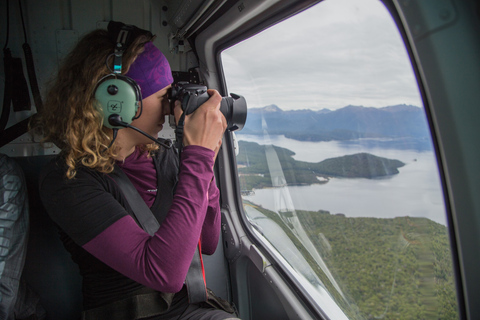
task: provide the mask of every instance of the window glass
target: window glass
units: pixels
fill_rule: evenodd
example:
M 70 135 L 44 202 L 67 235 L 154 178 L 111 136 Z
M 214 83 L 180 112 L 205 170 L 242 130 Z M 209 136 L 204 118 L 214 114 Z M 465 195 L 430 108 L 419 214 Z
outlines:
M 457 318 L 456 298 L 444 200 L 432 140 L 415 76 L 402 39 L 392 18 L 381 2 L 373 0 L 327 0 L 222 52 L 221 56 L 229 92 L 244 95 L 249 106 L 247 121 L 244 129 L 236 134 L 239 145 L 237 160 L 244 212 L 256 235 L 290 271 L 294 278 L 326 314 L 335 319 L 394 319 Z

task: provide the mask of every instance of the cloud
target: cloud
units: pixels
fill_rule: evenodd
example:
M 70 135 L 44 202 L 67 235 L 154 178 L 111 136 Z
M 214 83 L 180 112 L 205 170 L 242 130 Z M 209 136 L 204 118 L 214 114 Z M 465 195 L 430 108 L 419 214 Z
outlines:
M 222 59 L 229 91 L 244 95 L 250 107 L 261 107 L 272 104 L 276 104 L 283 109 L 335 109 L 350 105 L 359 105 L 379 107 L 404 103 L 421 106 L 418 90 L 409 60 L 402 40 L 390 15 L 379 1 L 371 0 L 327 0 L 223 52 Z

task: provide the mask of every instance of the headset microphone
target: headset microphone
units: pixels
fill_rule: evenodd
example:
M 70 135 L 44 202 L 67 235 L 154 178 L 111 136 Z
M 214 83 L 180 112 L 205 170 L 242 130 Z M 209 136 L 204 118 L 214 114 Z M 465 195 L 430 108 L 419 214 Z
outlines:
M 119 114 L 112 114 L 108 117 L 108 121 L 111 126 L 122 127 L 128 127 L 128 123 L 124 122 Z
M 117 114 L 112 114 L 108 117 L 108 121 L 110 125 L 117 127 L 121 127 L 133 129 L 143 135 L 152 140 L 156 143 L 166 148 L 171 148 L 173 144 L 174 143 L 170 140 L 160 139 L 154 138 L 154 137 L 139 129 L 133 126 L 128 123 L 123 121 L 121 116 Z

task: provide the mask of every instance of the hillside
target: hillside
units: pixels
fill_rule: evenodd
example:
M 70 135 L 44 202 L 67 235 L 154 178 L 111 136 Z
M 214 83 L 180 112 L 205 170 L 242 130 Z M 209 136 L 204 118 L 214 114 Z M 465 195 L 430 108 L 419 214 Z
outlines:
M 376 108 L 357 106 L 349 106 L 333 111 L 325 109 L 319 111 L 307 110 L 296 110 L 284 111 L 274 104 L 263 108 L 249 109 L 246 123 L 242 134 L 263 134 L 263 130 L 267 129 L 270 134 L 282 134 L 289 138 L 304 141 L 317 141 L 348 140 L 362 138 L 409 138 L 422 140 L 429 137 L 427 121 L 424 112 L 421 108 L 409 105 L 400 105 L 381 108 Z
M 401 161 L 388 159 L 379 157 L 366 153 L 362 153 L 329 159 L 323 161 L 318 163 L 313 163 L 298 161 L 293 158 L 294 153 L 290 150 L 281 147 L 260 145 L 253 142 L 239 141 L 239 147 L 240 151 L 237 160 L 238 169 L 242 186 L 242 190 L 251 190 L 254 188 L 272 187 L 272 162 L 269 168 L 267 161 L 267 155 L 272 155 L 274 159 L 278 158 L 279 164 L 281 168 L 276 169 L 275 174 L 284 175 L 286 185 L 307 185 L 321 182 L 318 178 L 324 178 L 323 181 L 329 177 L 362 178 L 373 178 L 395 174 L 399 173 L 398 168 L 404 165 Z
M 454 279 L 447 228 L 428 219 L 423 218 L 399 217 L 389 219 L 367 218 L 354 218 L 331 214 L 325 211 L 295 211 L 298 219 L 345 295 L 345 299 L 340 296 L 321 269 L 295 235 L 295 231 L 285 224 L 285 218 L 269 210 L 257 207 L 260 212 L 277 223 L 292 240 L 345 313 L 352 319 L 458 319 L 455 294 Z

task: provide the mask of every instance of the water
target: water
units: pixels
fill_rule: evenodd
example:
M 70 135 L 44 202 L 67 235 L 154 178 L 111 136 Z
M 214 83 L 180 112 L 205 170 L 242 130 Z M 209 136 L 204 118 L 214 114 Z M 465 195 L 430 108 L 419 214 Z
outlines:
M 245 199 L 270 210 L 275 211 L 290 209 L 291 204 L 297 210 L 307 210 L 312 211 L 325 210 L 333 214 L 341 213 L 348 217 L 365 217 L 390 218 L 402 216 L 423 217 L 428 218 L 436 222 L 446 225 L 446 219 L 445 208 L 435 156 L 432 150 L 424 150 L 430 148 L 408 149 L 404 146 L 400 149 L 389 147 L 388 141 L 359 140 L 354 142 L 305 142 L 288 139 L 283 136 L 272 136 L 266 137 L 247 135 L 237 135 L 239 140 L 251 141 L 263 144 L 271 144 L 289 149 L 296 153 L 294 159 L 309 162 L 319 162 L 325 159 L 363 152 L 367 152 L 382 157 L 399 160 L 405 163 L 404 167 L 399 168 L 400 173 L 392 176 L 374 179 L 358 178 L 354 179 L 340 178 L 331 178 L 328 183 L 305 186 L 290 186 L 280 189 L 256 189 L 254 195 L 244 196 Z M 378 147 L 378 143 L 371 142 L 381 142 L 380 145 L 388 147 Z

